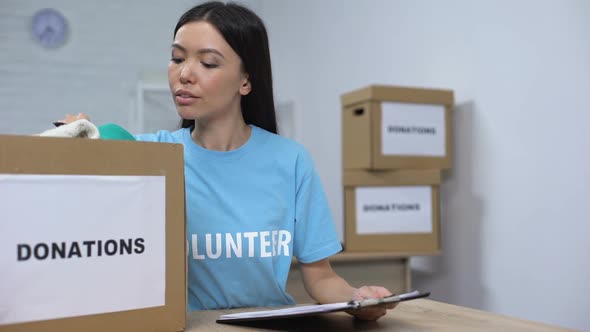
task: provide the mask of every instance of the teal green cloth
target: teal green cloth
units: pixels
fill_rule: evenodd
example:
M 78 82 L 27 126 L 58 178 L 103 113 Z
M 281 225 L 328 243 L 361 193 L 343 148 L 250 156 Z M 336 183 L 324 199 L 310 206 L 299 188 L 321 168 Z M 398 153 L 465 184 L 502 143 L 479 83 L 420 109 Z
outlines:
M 106 140 L 135 140 L 135 137 L 126 130 L 120 126 L 115 124 L 105 124 L 97 127 L 100 134 L 100 138 Z

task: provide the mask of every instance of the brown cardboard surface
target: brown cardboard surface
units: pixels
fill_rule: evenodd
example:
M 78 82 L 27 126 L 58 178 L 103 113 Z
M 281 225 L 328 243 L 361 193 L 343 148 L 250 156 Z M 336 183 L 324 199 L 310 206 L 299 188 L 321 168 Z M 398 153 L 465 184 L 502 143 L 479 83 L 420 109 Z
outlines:
M 343 172 L 344 199 L 345 239 L 344 246 L 346 252 L 398 252 L 407 255 L 435 255 L 440 253 L 440 238 L 439 185 L 441 181 L 441 171 L 437 169 L 429 170 L 417 170 L 413 169 L 368 171 L 364 170 L 345 170 Z M 390 186 L 420 186 L 428 185 L 432 186 L 432 198 L 433 224 L 432 233 L 400 234 L 372 234 L 360 235 L 356 233 L 355 187 Z
M 452 90 L 414 88 L 374 85 L 341 95 L 342 113 L 342 156 L 344 169 L 381 169 L 414 168 L 424 169 L 435 168 L 448 169 L 452 164 L 452 146 L 451 142 L 452 132 L 451 120 L 454 97 Z M 382 114 L 381 101 L 393 101 L 410 103 L 445 105 L 446 147 L 445 157 L 411 156 L 385 156 L 381 154 L 381 124 Z
M 417 103 L 452 105 L 454 101 L 452 90 L 440 89 L 429 89 L 409 87 L 403 87 L 380 85 L 370 85 L 370 86 L 346 93 L 341 96 L 341 105 L 348 106 L 366 101 L 393 101 Z
M 20 136 L 0 136 L 0 173 L 25 174 L 65 174 L 98 175 L 164 175 L 166 179 L 166 282 L 165 305 L 160 307 L 25 323 L 0 326 L 1 332 L 34 331 L 180 331 L 184 329 L 186 321 L 186 252 L 183 145 L 174 144 L 105 140 L 95 140 L 75 138 L 55 138 Z
M 370 148 L 371 144 L 371 136 L 364 133 L 369 133 L 371 126 L 371 118 L 372 112 L 368 111 L 373 107 L 370 102 L 346 107 L 343 108 L 342 117 L 342 151 L 343 165 L 347 165 L 348 168 L 352 168 L 367 169 L 371 167 L 371 154 L 372 152 Z
M 362 235 L 356 234 L 355 187 L 346 187 L 344 191 L 345 207 L 345 238 L 344 247 L 346 252 L 402 252 L 409 255 L 439 255 L 441 249 L 440 245 L 439 216 L 439 186 L 432 186 L 432 206 L 433 216 L 432 225 L 433 233 L 397 234 L 378 234 Z
M 416 185 L 431 185 L 440 184 L 441 180 L 441 171 L 437 169 L 429 170 L 417 170 L 411 169 L 364 171 L 362 170 L 345 170 L 343 172 L 343 184 L 345 187 L 352 186 L 380 186 L 384 185 L 391 186 Z

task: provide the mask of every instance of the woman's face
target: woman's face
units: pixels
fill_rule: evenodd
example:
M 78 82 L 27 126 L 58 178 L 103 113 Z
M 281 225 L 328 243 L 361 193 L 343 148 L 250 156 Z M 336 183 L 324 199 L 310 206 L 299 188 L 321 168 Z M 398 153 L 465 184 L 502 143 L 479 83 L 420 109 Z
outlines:
M 251 88 L 247 76 L 243 71 L 240 58 L 217 30 L 209 23 L 201 21 L 184 24 L 177 32 L 172 47 L 172 57 L 168 67 L 168 76 L 170 88 L 179 115 L 184 119 L 208 119 L 227 116 L 233 114 L 240 114 L 240 97 L 249 93 Z

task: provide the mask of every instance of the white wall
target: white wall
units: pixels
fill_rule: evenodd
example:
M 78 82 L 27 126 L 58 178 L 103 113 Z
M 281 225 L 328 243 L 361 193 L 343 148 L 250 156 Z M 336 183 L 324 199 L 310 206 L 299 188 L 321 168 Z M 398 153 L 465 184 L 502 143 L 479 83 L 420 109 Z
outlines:
M 147 74 L 160 73 L 166 74 L 174 28 L 178 19 L 184 11 L 202 1 L 188 0 L 163 1 L 159 0 L 91 1 L 63 0 L 37 1 L 31 0 L 0 0 L 0 133 L 27 134 L 40 132 L 51 127 L 52 122 L 63 117 L 67 113 L 87 112 L 96 123 L 114 122 L 132 128 L 136 126 L 130 122 L 131 113 L 136 110 L 136 84 Z M 62 47 L 57 49 L 44 49 L 34 42 L 30 29 L 32 15 L 38 10 L 48 7 L 56 8 L 67 17 L 70 29 L 69 41 Z M 256 11 L 258 1 L 244 1 Z
M 270 33 L 277 101 L 295 112 L 295 137 L 309 148 L 316 162 L 338 224 L 342 229 L 342 210 L 339 94 L 373 83 L 448 88 L 456 91 L 455 130 L 455 165 L 442 186 L 443 254 L 440 258 L 414 259 L 416 286 L 431 290 L 435 299 L 529 319 L 590 331 L 590 296 L 590 243 L 584 237 L 590 230 L 585 202 L 590 195 L 588 180 L 590 173 L 589 145 L 590 113 L 586 95 L 590 88 L 590 1 L 469 1 L 465 0 L 429 1 L 422 0 L 390 1 L 291 1 L 245 0 L 266 19 Z M 116 0 L 94 2 L 71 0 L 36 1 L 4 0 L 0 2 L 0 133 L 31 133 L 44 130 L 65 113 L 89 112 L 97 123 L 114 121 L 124 125 L 133 109 L 137 81 L 147 72 L 166 72 L 173 27 L 181 13 L 196 1 Z M 33 43 L 28 28 L 32 14 L 42 7 L 56 7 L 67 15 L 72 30 L 69 43 L 59 50 L 44 50 Z
M 588 200 L 590 196 L 590 103 L 587 96 L 590 89 L 590 1 L 574 1 L 379 1 L 262 1 L 262 13 L 270 33 L 277 100 L 293 102 L 297 127 L 296 137 L 310 149 L 326 189 L 336 219 L 341 227 L 342 213 L 340 94 L 374 83 L 451 89 L 455 91 L 454 137 L 455 157 L 453 169 L 445 175 L 442 191 L 443 256 L 413 259 L 415 286 L 432 291 L 434 299 L 577 329 L 590 329 L 590 258 Z
M 590 197 L 590 103 L 587 96 L 590 86 L 590 1 L 467 1 L 361 1 L 321 0 L 277 1 L 263 0 L 261 8 L 270 33 L 277 101 L 293 103 L 297 138 L 308 147 L 314 158 L 340 229 L 342 225 L 341 149 L 340 140 L 341 131 L 339 97 L 342 93 L 374 83 L 454 89 L 456 98 L 454 147 L 456 152 L 454 169 L 446 174 L 442 189 L 443 256 L 436 258 L 418 258 L 413 260 L 416 287 L 431 290 L 435 299 L 523 318 L 590 331 L 590 243 L 587 239 L 590 229 L 587 202 Z

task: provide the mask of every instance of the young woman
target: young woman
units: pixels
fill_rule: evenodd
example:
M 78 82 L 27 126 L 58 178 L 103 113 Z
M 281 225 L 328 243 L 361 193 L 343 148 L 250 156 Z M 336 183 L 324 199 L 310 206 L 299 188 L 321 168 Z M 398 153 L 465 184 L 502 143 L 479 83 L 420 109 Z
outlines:
M 191 310 L 295 304 L 285 288 L 292 256 L 297 257 L 306 291 L 318 302 L 324 303 L 385 297 L 391 294 L 386 288 L 374 286 L 353 287 L 332 271 L 328 257 L 342 250 L 325 195 L 309 154 L 301 145 L 277 135 L 272 85 L 271 64 L 266 30 L 260 18 L 247 8 L 233 3 L 209 2 L 194 7 L 182 15 L 175 28 L 168 71 L 169 86 L 179 115 L 182 119 L 182 129 L 173 132 L 161 131 L 156 134 L 137 135 L 137 140 L 178 143 L 184 144 L 185 164 L 188 255 L 188 303 Z M 373 307 L 351 313 L 361 319 L 374 320 L 385 314 L 386 307 Z M 78 117 L 68 117 L 68 122 Z

